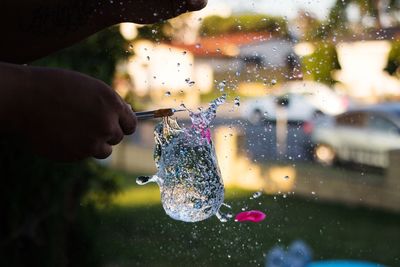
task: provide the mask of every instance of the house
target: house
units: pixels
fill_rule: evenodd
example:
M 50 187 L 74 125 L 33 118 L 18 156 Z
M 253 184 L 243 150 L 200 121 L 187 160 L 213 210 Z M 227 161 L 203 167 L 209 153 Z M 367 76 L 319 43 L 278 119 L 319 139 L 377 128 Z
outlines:
M 194 64 L 194 58 L 193 54 L 183 49 L 166 44 L 157 44 L 150 41 L 140 40 L 133 44 L 134 55 L 130 57 L 128 62 L 125 67 L 133 83 L 133 89 L 136 95 L 143 96 L 147 95 L 151 97 L 153 103 L 158 106 L 177 106 L 182 103 L 189 107 L 198 105 L 200 101 L 200 94 L 209 92 L 212 87 L 213 74 L 212 70 L 209 66 L 200 64 Z
M 400 96 L 400 81 L 396 78 L 390 75 L 384 70 L 387 65 L 388 57 L 391 47 L 391 43 L 386 40 L 369 40 L 363 41 L 340 42 L 336 47 L 339 62 L 341 66 L 341 70 L 335 71 L 333 74 L 334 79 L 340 82 L 335 86 L 351 96 L 362 101 L 369 102 L 375 102 L 388 96 Z
M 219 83 L 232 73 L 235 77 L 257 64 L 257 71 L 253 71 L 250 75 L 259 76 L 262 70 L 285 68 L 290 62 L 290 55 L 294 55 L 292 42 L 275 37 L 269 32 L 254 32 L 252 33 L 235 33 L 217 36 L 202 37 L 198 42 L 193 44 L 177 43 L 165 43 L 157 44 L 150 41 L 141 40 L 134 43 L 133 48 L 134 55 L 130 59 L 126 66 L 127 72 L 130 75 L 136 95 L 150 95 L 154 102 L 167 102 L 171 99 L 185 103 L 185 105 L 194 106 L 198 105 L 200 94 L 205 94 L 213 90 L 216 81 Z M 245 82 L 256 81 L 255 77 L 247 77 Z M 234 81 L 238 86 L 242 81 L 238 79 Z M 173 94 L 172 98 L 168 97 Z
M 246 65 L 255 63 L 260 65 L 260 67 L 267 68 L 286 67 L 289 54 L 294 56 L 293 44 L 289 41 L 281 38 L 275 37 L 269 32 L 259 32 L 239 33 L 241 32 L 217 36 L 202 37 L 196 44 L 186 45 L 188 44 L 173 44 L 173 46 L 181 48 L 192 53 L 196 63 L 201 63 L 210 65 L 215 72 L 238 71 L 242 70 Z

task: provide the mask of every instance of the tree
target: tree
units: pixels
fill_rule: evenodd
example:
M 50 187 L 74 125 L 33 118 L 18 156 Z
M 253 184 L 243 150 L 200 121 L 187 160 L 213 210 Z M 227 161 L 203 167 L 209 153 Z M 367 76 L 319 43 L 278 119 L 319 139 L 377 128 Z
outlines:
M 326 30 L 329 35 L 333 35 L 342 36 L 354 32 L 354 30 L 363 31 L 370 29 L 380 30 L 384 27 L 382 19 L 385 15 L 386 21 L 390 21 L 391 26 L 399 25 L 399 20 L 397 14 L 400 7 L 400 1 L 396 0 L 390 0 L 386 1 L 378 0 L 337 0 L 336 3 L 331 10 L 329 17 L 326 23 Z M 347 15 L 346 12 L 350 5 L 353 5 L 359 9 L 360 14 L 360 18 L 357 22 L 353 22 L 354 25 L 349 25 L 351 24 Z M 365 21 L 372 21 L 372 25 L 367 25 Z
M 314 44 L 315 48 L 314 52 L 310 55 L 303 57 L 301 61 L 303 76 L 306 79 L 314 80 L 318 82 L 324 83 L 330 85 L 334 83 L 331 75 L 333 70 L 340 69 L 340 65 L 338 60 L 335 47 L 332 43 L 324 42 L 318 42 Z
M 385 70 L 389 72 L 389 74 L 394 75 L 399 74 L 398 71 L 399 71 L 400 63 L 400 41 L 395 41 L 393 42 L 392 43 L 392 47 L 390 53 L 389 52 L 388 64 Z
M 283 36 L 287 36 L 288 32 L 287 26 L 287 22 L 282 18 L 263 15 L 246 14 L 244 15 L 231 16 L 226 18 L 218 16 L 210 16 L 204 19 L 203 23 L 200 29 L 201 35 L 205 36 L 209 36 L 239 32 L 253 32 L 266 31 L 278 35 Z
M 78 71 L 84 73 L 101 80 L 109 84 L 111 84 L 115 70 L 116 63 L 121 60 L 127 57 L 127 43 L 120 34 L 117 26 L 104 30 L 71 47 L 65 49 L 37 61 L 33 63 L 34 65 L 63 68 Z

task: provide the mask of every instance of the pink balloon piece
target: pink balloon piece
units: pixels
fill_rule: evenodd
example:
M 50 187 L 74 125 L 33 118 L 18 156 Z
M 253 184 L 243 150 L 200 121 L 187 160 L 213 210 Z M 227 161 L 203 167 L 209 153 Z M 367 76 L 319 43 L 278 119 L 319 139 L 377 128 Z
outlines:
M 201 134 L 202 137 L 207 139 L 208 143 L 211 143 L 211 133 L 209 128 L 205 129 L 207 130 L 203 130 L 202 129 Z
M 235 221 L 240 222 L 248 221 L 253 222 L 259 222 L 263 221 L 266 217 L 266 214 L 260 211 L 256 210 L 252 210 L 248 211 L 242 212 L 236 215 L 235 220 Z

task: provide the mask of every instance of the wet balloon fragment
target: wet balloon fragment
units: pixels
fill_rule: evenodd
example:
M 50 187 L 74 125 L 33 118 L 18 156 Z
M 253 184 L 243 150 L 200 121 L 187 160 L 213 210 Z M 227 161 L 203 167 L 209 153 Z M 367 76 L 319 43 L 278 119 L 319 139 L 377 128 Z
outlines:
M 225 221 L 230 217 L 220 213 L 220 208 L 223 203 L 224 197 L 224 188 L 213 144 L 211 138 L 211 133 L 209 127 L 211 121 L 215 118 L 217 107 L 225 102 L 225 95 L 211 102 L 209 108 L 203 111 L 196 113 L 189 111 L 190 117 L 192 121 L 192 126 L 187 128 L 181 128 L 175 120 L 168 117 L 164 117 L 162 122 L 156 125 L 154 133 L 155 139 L 154 159 L 157 169 L 157 173 L 151 177 L 143 176 L 137 178 L 137 183 L 141 185 L 151 182 L 156 182 L 160 188 L 162 205 L 166 213 L 175 220 L 179 220 L 187 222 L 195 222 L 204 220 L 216 214 L 221 221 Z
M 255 222 L 257 223 L 262 221 L 266 218 L 266 214 L 260 211 L 256 210 L 249 210 L 251 211 L 246 211 L 238 213 L 235 218 L 235 221 L 240 222 L 250 221 L 251 222 Z

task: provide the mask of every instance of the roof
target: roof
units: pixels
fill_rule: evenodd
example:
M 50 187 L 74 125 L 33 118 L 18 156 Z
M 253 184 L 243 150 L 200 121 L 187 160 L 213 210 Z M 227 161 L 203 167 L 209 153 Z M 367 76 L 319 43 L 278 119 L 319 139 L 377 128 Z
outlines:
M 237 55 L 238 49 L 241 46 L 257 42 L 265 41 L 271 39 L 272 34 L 268 32 L 252 32 L 248 33 L 235 33 L 223 35 L 204 37 L 201 38 L 198 43 L 194 44 L 172 43 L 171 46 L 179 48 L 191 52 L 194 56 L 199 57 L 231 57 Z

